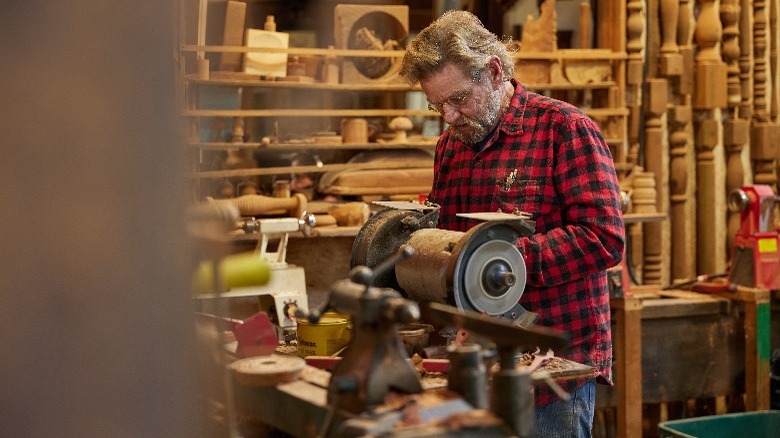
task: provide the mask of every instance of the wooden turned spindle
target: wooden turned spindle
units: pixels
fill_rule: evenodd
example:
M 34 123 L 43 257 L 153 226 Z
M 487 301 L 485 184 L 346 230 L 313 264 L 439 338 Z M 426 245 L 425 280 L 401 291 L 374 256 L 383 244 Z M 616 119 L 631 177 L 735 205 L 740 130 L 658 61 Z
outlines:
M 669 124 L 671 131 L 669 138 L 670 148 L 670 184 L 671 240 L 671 279 L 690 278 L 696 275 L 690 252 L 688 226 L 688 203 L 689 199 L 688 190 L 688 136 L 686 129 L 691 121 L 691 107 L 684 105 L 675 105 L 670 113 L 669 118 Z
M 721 108 L 726 106 L 726 93 L 723 86 L 727 81 L 727 69 L 721 58 L 718 47 L 722 37 L 722 26 L 713 0 L 699 0 L 700 10 L 696 24 L 695 39 L 698 46 L 698 51 L 695 58 L 696 62 L 696 69 L 694 103 L 695 109 L 706 109 Z
M 758 122 L 767 122 L 769 118 L 766 95 L 767 85 L 767 73 L 766 50 L 768 42 L 767 39 L 767 18 L 765 1 L 761 0 L 755 0 L 753 3 L 753 51 L 753 119 Z
M 668 212 L 668 182 L 669 174 L 668 151 L 663 140 L 665 133 L 663 127 L 662 118 L 666 111 L 667 106 L 668 82 L 664 79 L 649 79 L 647 83 L 645 135 L 645 149 L 644 157 L 646 170 L 654 175 L 656 196 L 655 200 L 656 206 L 655 210 L 659 212 Z M 664 247 L 663 230 L 661 222 L 644 223 L 644 257 L 645 261 L 644 280 L 645 284 L 661 284 L 662 272 L 669 270 L 662 268 L 662 264 L 668 263 L 668 257 L 664 260 Z
M 738 40 L 740 32 L 739 27 L 741 7 L 738 0 L 721 0 L 720 12 L 723 28 L 722 57 L 727 66 L 727 104 L 730 111 L 724 114 L 723 127 L 723 140 L 725 152 L 726 171 L 725 192 L 726 196 L 743 185 L 744 175 L 741 157 L 741 152 L 748 139 L 748 127 L 746 121 L 740 119 L 738 108 L 742 100 L 741 91 L 739 58 L 740 54 L 740 46 Z M 731 259 L 734 237 L 739 228 L 740 220 L 740 213 L 726 208 L 724 212 L 727 218 L 726 225 L 727 232 L 725 237 L 726 241 L 727 257 Z
M 671 246 L 670 253 L 671 264 L 670 269 L 671 279 L 691 278 L 696 275 L 695 224 L 695 183 L 687 176 L 695 174 L 695 158 L 692 152 L 693 141 L 690 135 L 692 119 L 692 109 L 691 102 L 694 85 L 692 75 L 684 74 L 672 80 L 672 107 L 669 113 L 668 126 L 670 131 L 669 138 L 670 169 L 669 190 L 670 227 L 669 238 Z M 693 3 L 689 0 L 679 0 L 679 6 L 676 38 L 685 72 L 692 72 L 694 64 L 694 48 L 692 43 Z
M 236 206 L 239 210 L 241 216 L 257 216 L 268 215 L 279 211 L 286 212 L 292 217 L 300 218 L 307 207 L 307 200 L 304 194 L 295 194 L 291 197 L 287 198 L 280 198 L 261 195 L 246 195 L 235 198 L 220 200 L 211 200 L 208 202 L 229 202 Z
M 751 131 L 751 158 L 753 162 L 754 182 L 758 184 L 776 185 L 777 177 L 775 173 L 776 144 L 780 129 L 777 124 L 770 121 L 767 94 L 768 83 L 767 60 L 767 47 L 769 43 L 767 36 L 767 30 L 768 18 L 766 8 L 766 2 L 762 0 L 756 0 L 753 4 L 754 31 L 753 35 L 754 39 L 753 78 L 753 125 Z
M 727 104 L 730 109 L 736 108 L 741 101 L 741 86 L 739 77 L 740 69 L 738 62 L 740 54 L 740 48 L 738 40 L 739 32 L 738 26 L 740 14 L 740 8 L 738 0 L 721 0 L 720 13 L 723 28 L 722 55 L 723 60 L 727 66 Z
M 662 31 L 661 33 L 662 39 L 660 50 L 661 54 L 675 53 L 679 52 L 677 41 L 677 27 L 679 10 L 680 6 L 678 0 L 660 0 L 660 23 Z
M 740 54 L 738 62 L 740 72 L 739 76 L 741 87 L 741 101 L 739 105 L 739 117 L 751 121 L 753 112 L 752 108 L 753 104 L 752 99 L 753 95 L 752 76 L 753 61 L 752 56 L 753 51 L 752 46 L 753 36 L 752 31 L 752 0 L 740 0 L 741 10 L 739 22 L 741 31 L 739 38 Z
M 748 121 L 733 117 L 723 122 L 724 128 L 724 145 L 726 152 L 726 171 L 725 192 L 727 196 L 734 190 L 740 188 L 744 183 L 744 171 L 741 156 L 743 148 L 748 140 Z M 734 237 L 739 229 L 741 212 L 737 212 L 726 209 L 727 221 L 727 248 L 729 256 L 733 254 L 733 245 Z
M 644 38 L 642 38 L 645 28 L 644 2 L 631 0 L 627 3 L 626 48 L 627 53 L 626 78 L 626 87 L 625 104 L 629 111 L 627 123 L 628 151 L 624 161 L 635 164 L 639 161 L 638 156 L 640 134 L 642 122 L 641 118 L 643 93 L 642 92 L 643 83 L 644 53 Z
M 713 150 L 718 143 L 718 133 L 719 125 L 718 121 L 710 117 L 705 117 L 698 121 L 696 128 L 697 192 L 697 228 L 697 274 L 710 274 L 721 272 L 725 267 L 725 242 L 722 242 L 722 238 L 725 233 L 725 227 L 720 224 L 719 216 L 721 209 L 717 207 L 724 201 L 717 197 L 717 186 L 719 182 L 716 177 L 715 155 Z

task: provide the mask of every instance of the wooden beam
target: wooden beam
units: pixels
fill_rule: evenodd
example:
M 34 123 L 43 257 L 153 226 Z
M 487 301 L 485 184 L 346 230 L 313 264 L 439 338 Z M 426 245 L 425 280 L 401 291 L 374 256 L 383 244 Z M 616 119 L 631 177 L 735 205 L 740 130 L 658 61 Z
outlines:
M 613 343 L 615 350 L 615 381 L 617 400 L 617 436 L 623 437 L 642 436 L 642 368 L 641 362 L 642 344 L 641 323 L 643 303 L 640 299 L 625 297 L 611 300 L 611 305 L 615 312 L 615 324 L 613 334 Z

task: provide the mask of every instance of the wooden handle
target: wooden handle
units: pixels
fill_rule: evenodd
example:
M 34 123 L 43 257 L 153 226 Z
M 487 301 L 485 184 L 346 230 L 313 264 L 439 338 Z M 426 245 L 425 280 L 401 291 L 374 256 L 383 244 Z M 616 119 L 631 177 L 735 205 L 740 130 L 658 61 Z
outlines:
M 335 218 L 339 226 L 361 226 L 367 221 L 370 214 L 370 209 L 367 203 L 361 202 L 352 202 L 336 206 L 329 209 L 328 214 Z
M 229 202 L 235 205 L 239 210 L 241 216 L 248 216 L 261 215 L 268 212 L 276 210 L 282 210 L 288 212 L 294 217 L 300 217 L 306 209 L 307 200 L 304 194 L 296 194 L 292 197 L 288 198 L 280 198 L 261 195 L 244 195 L 239 197 L 224 200 L 214 201 L 212 202 Z

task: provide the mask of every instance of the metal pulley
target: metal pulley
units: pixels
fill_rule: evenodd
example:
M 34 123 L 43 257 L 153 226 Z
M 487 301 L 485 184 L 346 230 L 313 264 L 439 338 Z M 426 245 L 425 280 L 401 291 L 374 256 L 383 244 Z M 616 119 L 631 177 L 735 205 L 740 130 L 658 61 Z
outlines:
M 414 254 L 398 263 L 395 268 L 378 281 L 378 286 L 397 288 L 413 300 L 448 304 L 462 309 L 513 320 L 518 325 L 528 326 L 535 322 L 536 315 L 524 310 L 518 303 L 524 291 L 526 282 L 526 268 L 522 255 L 515 245 L 518 238 L 532 235 L 534 226 L 524 218 L 515 218 L 509 214 L 501 216 L 502 220 L 485 221 L 466 232 L 442 230 L 434 228 L 438 218 L 438 210 L 424 211 L 386 209 L 377 213 L 363 226 L 354 243 L 351 263 L 353 267 L 361 264 L 371 267 L 383 261 L 404 244 L 414 248 Z

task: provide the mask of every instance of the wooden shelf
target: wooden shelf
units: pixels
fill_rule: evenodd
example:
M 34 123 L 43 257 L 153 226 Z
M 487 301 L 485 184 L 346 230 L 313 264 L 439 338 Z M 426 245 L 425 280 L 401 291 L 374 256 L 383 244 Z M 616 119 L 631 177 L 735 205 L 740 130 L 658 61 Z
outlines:
M 268 176 L 273 175 L 288 174 L 294 170 L 297 173 L 322 173 L 330 171 L 353 170 L 392 169 L 427 168 L 433 166 L 433 157 L 429 160 L 424 159 L 387 161 L 375 162 L 332 164 L 325 164 L 321 166 L 293 166 L 258 168 L 249 168 L 193 172 L 189 174 L 190 178 L 200 179 L 242 177 L 251 176 Z
M 189 117 L 306 117 L 340 117 L 344 118 L 353 117 L 383 117 L 406 116 L 439 116 L 437 112 L 426 110 L 390 109 L 261 109 L 239 110 L 192 109 L 182 111 L 182 115 Z
M 271 80 L 264 80 L 259 78 L 213 78 L 203 79 L 193 75 L 189 75 L 185 78 L 188 83 L 210 86 L 259 88 L 272 89 L 293 89 L 339 91 L 394 91 L 399 92 L 422 91 L 419 86 L 412 86 L 402 83 L 389 83 L 349 84 L 345 83 L 333 84 L 318 82 L 298 82 Z M 533 91 L 560 90 L 607 89 L 618 85 L 613 81 L 603 81 L 584 84 L 556 83 L 522 83 L 526 88 Z
M 258 78 L 211 78 L 205 79 L 199 78 L 193 75 L 189 75 L 185 78 L 188 83 L 200 85 L 231 87 L 246 87 L 276 89 L 293 89 L 316 90 L 339 91 L 395 91 L 400 92 L 417 91 L 421 91 L 420 86 L 411 86 L 404 83 L 390 83 L 384 84 L 378 83 L 356 84 L 340 83 L 334 84 L 319 82 L 300 82 L 269 80 L 265 80 Z
M 388 143 L 340 143 L 336 144 L 314 143 L 271 143 L 249 142 L 242 143 L 222 142 L 200 142 L 188 143 L 187 146 L 194 148 L 207 150 L 244 149 L 277 150 L 299 150 L 303 149 L 336 150 L 363 149 L 369 150 L 386 149 L 408 149 L 412 148 L 425 149 L 431 149 L 435 148 L 437 139 L 433 137 L 432 141 L 424 142 Z
M 183 52 L 247 53 L 277 53 L 297 55 L 329 56 L 344 57 L 364 57 L 403 58 L 405 50 L 365 50 L 343 49 L 307 48 L 276 48 L 211 45 L 183 45 L 179 48 Z M 525 60 L 626 60 L 628 57 L 626 52 L 618 52 L 607 49 L 560 49 L 553 52 L 545 52 L 517 51 L 512 54 L 516 59 Z
M 641 223 L 650 222 L 661 222 L 669 219 L 665 213 L 629 213 L 623 215 L 623 219 L 625 224 Z

